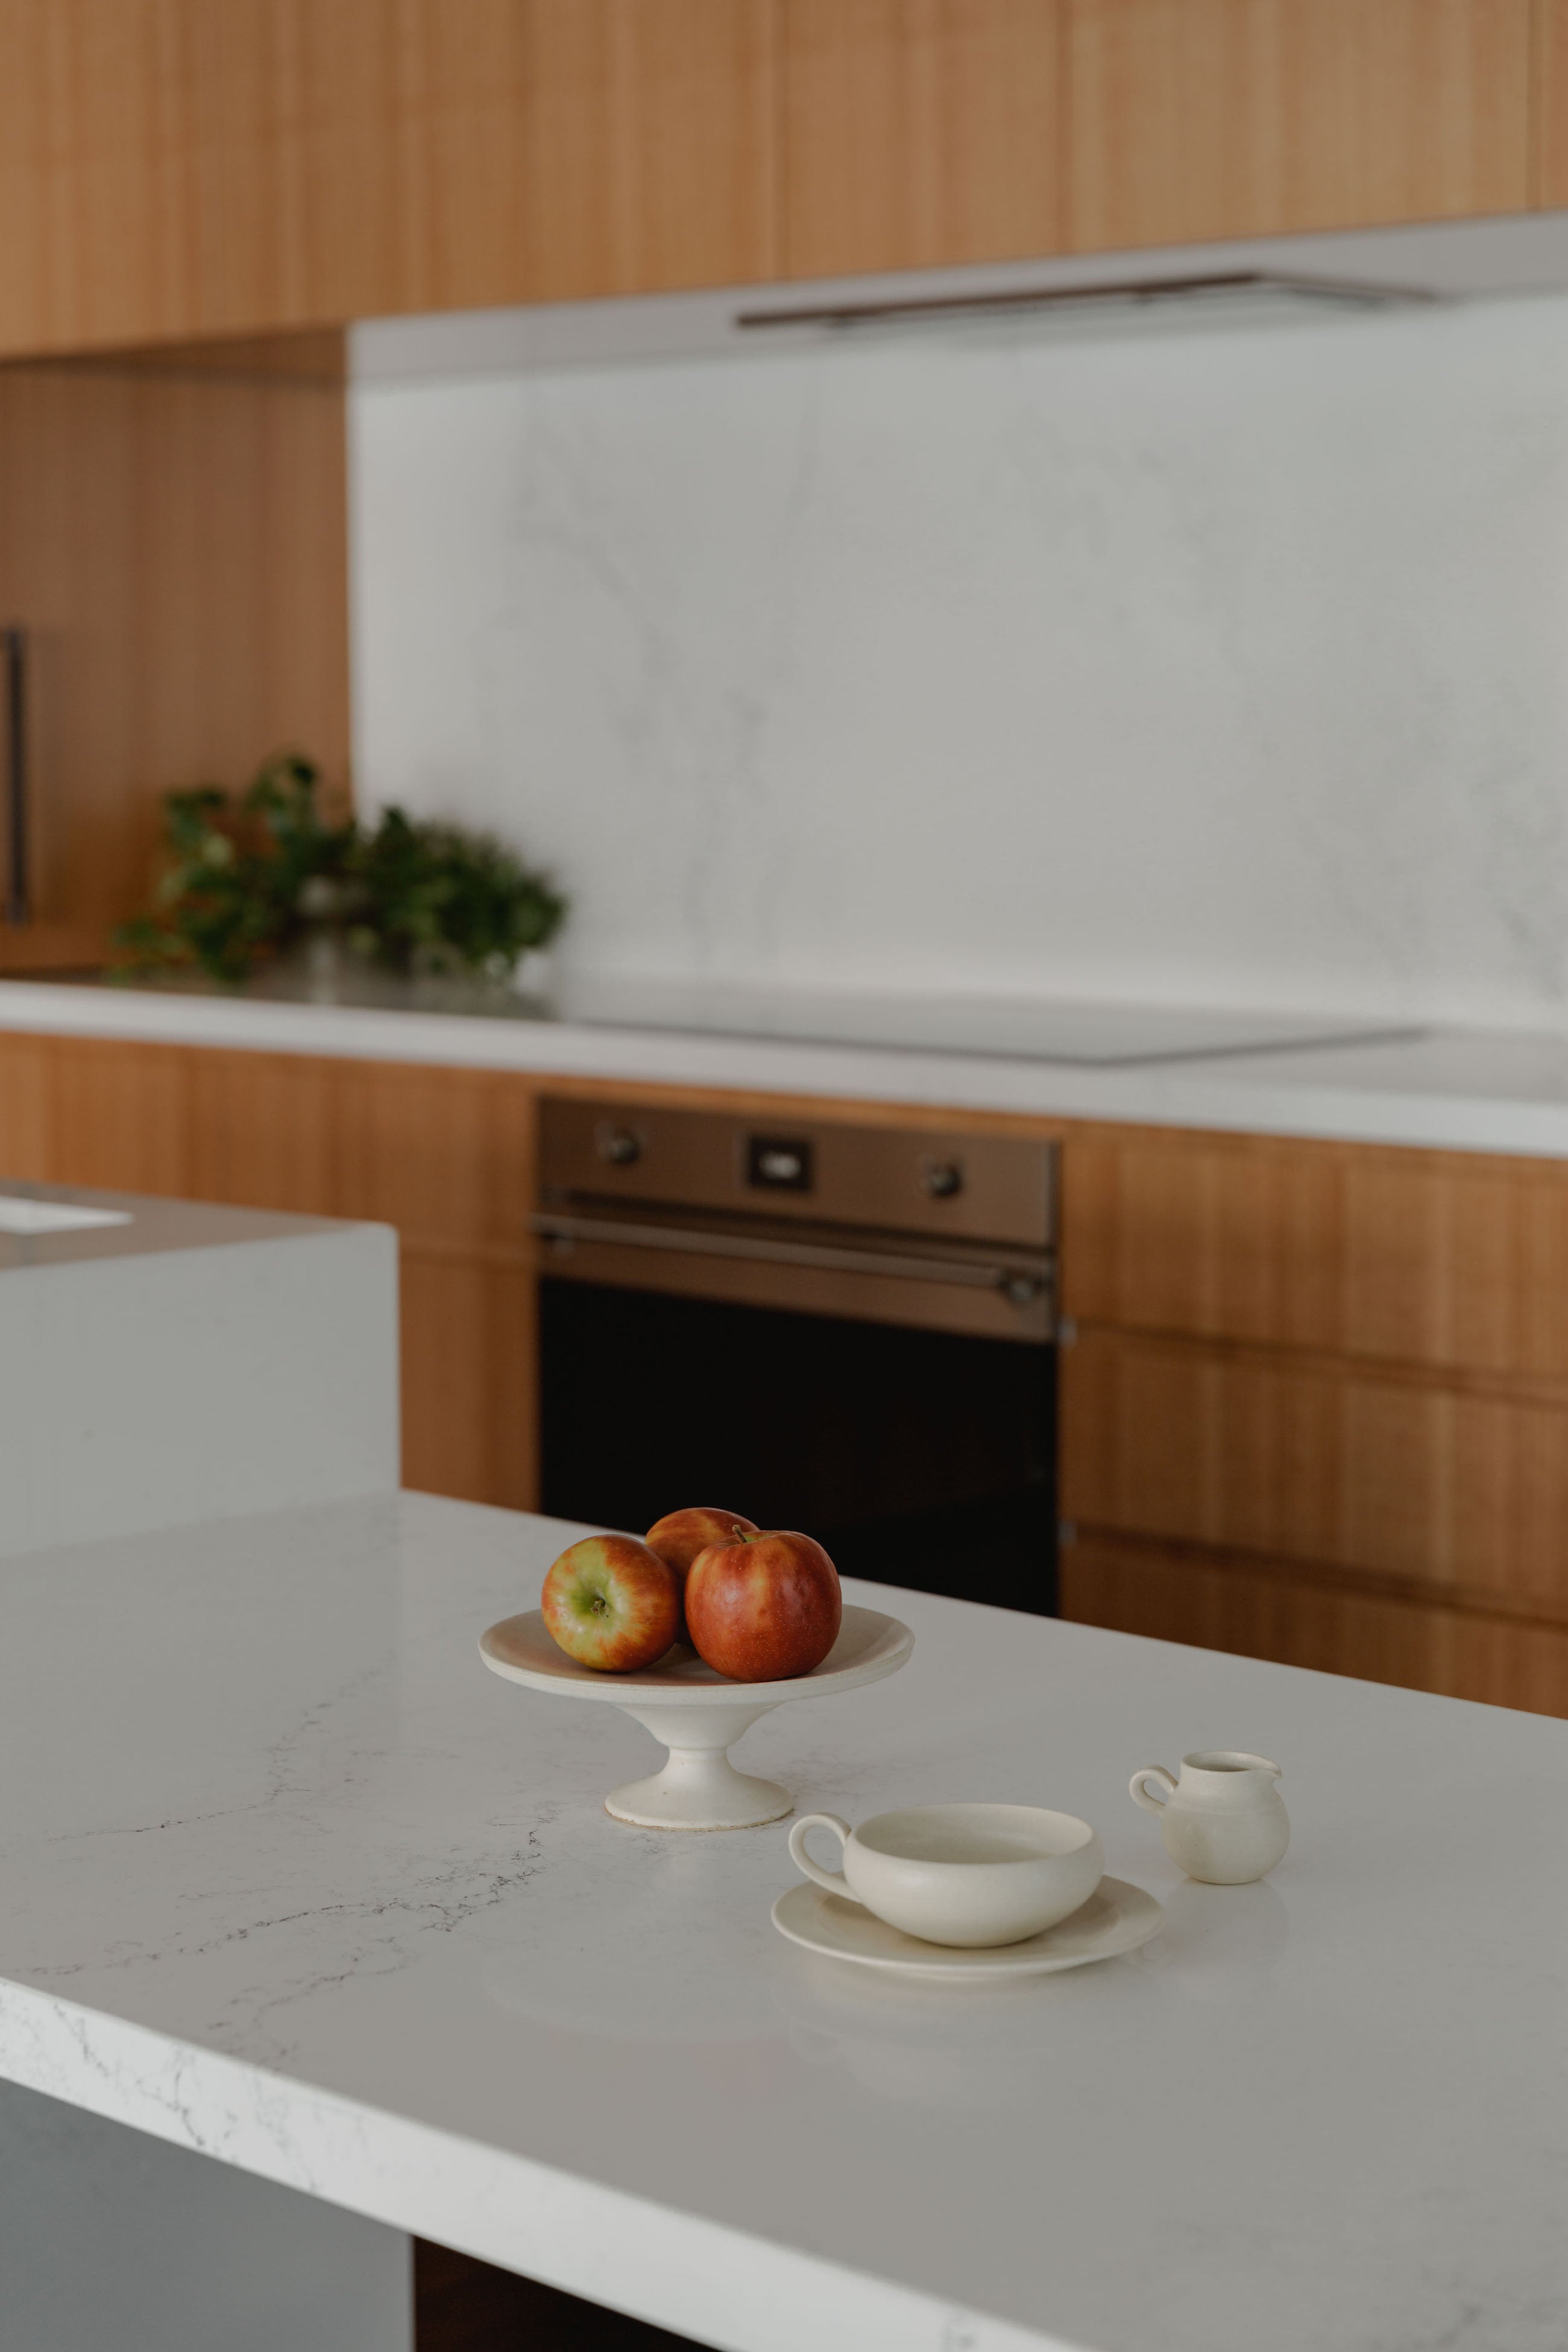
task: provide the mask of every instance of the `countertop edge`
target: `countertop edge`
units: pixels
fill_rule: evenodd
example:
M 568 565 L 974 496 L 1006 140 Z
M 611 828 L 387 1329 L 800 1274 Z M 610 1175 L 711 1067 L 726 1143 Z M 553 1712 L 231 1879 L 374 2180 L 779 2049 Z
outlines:
M 864 2352 L 869 2344 L 894 2342 L 918 2352 L 1085 2352 L 1085 2347 L 880 2279 L 304 2083 L 0 1977 L 0 2077 L 361 2214 L 733 2352 Z
M 677 1031 L 501 1019 L 422 1012 L 112 991 L 0 979 L 0 1034 L 56 1035 L 475 1069 L 527 1076 L 883 1102 L 924 1109 L 968 1111 L 1551 1159 L 1568 1159 L 1568 1103 L 1521 1094 L 1474 1094 L 1434 1084 L 1343 1084 L 1311 1070 L 1296 1049 L 1229 1057 L 1108 1068 L 958 1054 Z

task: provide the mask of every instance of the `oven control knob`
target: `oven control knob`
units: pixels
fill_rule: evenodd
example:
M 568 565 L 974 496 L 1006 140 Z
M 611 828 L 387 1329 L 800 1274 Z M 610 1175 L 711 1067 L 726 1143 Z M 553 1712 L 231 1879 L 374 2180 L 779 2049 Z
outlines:
M 954 1198 L 963 1191 L 963 1172 L 961 1165 L 954 1161 L 931 1160 L 924 1162 L 921 1178 L 922 1188 L 928 1197 L 939 1200 Z
M 1010 1303 L 1020 1308 L 1031 1306 L 1040 1297 L 1043 1286 L 1040 1279 L 1031 1276 L 1020 1274 L 1008 1274 L 1000 1277 L 999 1286 Z
M 643 1145 L 640 1137 L 629 1129 L 619 1127 L 606 1127 L 600 1129 L 597 1138 L 597 1147 L 601 1158 L 612 1165 L 624 1167 L 632 1165 L 642 1158 Z

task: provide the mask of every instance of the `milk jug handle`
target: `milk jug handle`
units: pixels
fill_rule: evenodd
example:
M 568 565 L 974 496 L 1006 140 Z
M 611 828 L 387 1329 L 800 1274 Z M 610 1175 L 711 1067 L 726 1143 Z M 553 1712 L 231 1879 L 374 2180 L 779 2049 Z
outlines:
M 845 1844 L 852 1834 L 851 1826 L 840 1818 L 827 1813 L 811 1813 L 794 1822 L 789 1836 L 789 1847 L 791 1857 L 804 1874 L 828 1892 L 852 1903 L 859 1903 L 841 1873 L 831 1873 L 820 1867 L 804 1849 L 804 1836 L 814 1826 L 827 1826 Z
M 1157 1817 L 1164 1813 L 1168 1798 L 1176 1793 L 1177 1784 L 1174 1776 L 1164 1768 L 1156 1766 L 1143 1769 L 1133 1776 L 1129 1787 L 1134 1801 L 1145 1811 Z M 1157 1801 L 1148 1793 L 1145 1784 L 1151 1780 L 1161 1786 L 1167 1794 Z

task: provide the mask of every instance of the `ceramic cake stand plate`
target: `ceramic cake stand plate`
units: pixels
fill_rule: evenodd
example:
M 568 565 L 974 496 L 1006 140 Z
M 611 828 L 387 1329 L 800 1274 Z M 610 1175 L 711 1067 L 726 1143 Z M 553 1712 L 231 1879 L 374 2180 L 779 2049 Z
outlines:
M 861 1906 L 804 1883 L 789 1889 L 773 1906 L 773 1923 L 784 1936 L 815 1954 L 906 1975 L 972 1983 L 1059 1971 L 1130 1952 L 1150 1939 L 1163 1924 L 1163 1906 L 1145 1891 L 1107 1875 L 1082 1908 L 1047 1931 L 1015 1944 L 975 1948 L 937 1946 L 904 1934 Z
M 736 1771 L 727 1751 L 762 1716 L 781 1704 L 847 1692 L 881 1679 L 903 1666 L 912 1653 L 915 1635 L 903 1622 L 874 1611 L 845 1604 L 839 1637 L 827 1659 L 808 1675 L 773 1682 L 744 1684 L 724 1679 L 683 1645 L 654 1667 L 625 1675 L 595 1671 L 572 1661 L 552 1640 L 538 1610 L 504 1620 L 483 1633 L 478 1646 L 486 1665 L 502 1676 L 559 1696 L 607 1703 L 632 1717 L 670 1751 L 661 1771 L 612 1791 L 604 1803 L 612 1816 L 643 1827 L 703 1830 L 755 1826 L 781 1818 L 793 1810 L 791 1794 L 776 1783 Z

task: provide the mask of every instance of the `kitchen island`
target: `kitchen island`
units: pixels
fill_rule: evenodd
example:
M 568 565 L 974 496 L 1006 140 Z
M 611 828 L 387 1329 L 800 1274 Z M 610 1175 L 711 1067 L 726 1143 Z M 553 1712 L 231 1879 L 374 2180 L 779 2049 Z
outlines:
M 768 1907 L 793 1878 L 782 1826 L 702 1837 L 632 1830 L 602 1812 L 602 1792 L 653 1760 L 648 1738 L 612 1709 L 569 1706 L 487 1676 L 475 1645 L 488 1622 L 534 1603 L 561 1526 L 428 1497 L 387 1496 L 59 1550 L 0 1568 L 0 1721 L 5 1727 L 0 2074 L 31 2088 L 735 2352 L 1390 2352 L 1458 2341 L 1492 2352 L 1557 2352 L 1568 2333 L 1568 2103 L 1561 2022 L 1568 1976 L 1568 1885 L 1557 1863 L 1568 1728 L 1559 1723 L 912 1594 L 850 1587 L 915 1627 L 911 1665 L 867 1691 L 780 1710 L 746 1737 L 741 1762 L 785 1780 L 798 1805 L 857 1818 L 902 1801 L 1008 1798 L 1080 1812 L 1102 1832 L 1110 1869 L 1166 1902 L 1164 1931 L 1134 1957 L 991 1991 L 894 1983 L 809 1958 L 774 1934 Z M 1125 1790 L 1134 1769 L 1216 1743 L 1260 1749 L 1281 1763 L 1295 1837 L 1270 1881 L 1232 1889 L 1182 1881 Z
M 528 1510 L 539 1503 L 538 1138 L 546 1100 L 568 1097 L 622 1124 L 663 1108 L 717 1111 L 787 1138 L 794 1122 L 921 1129 L 953 1160 L 969 1135 L 1052 1142 L 1061 1155 L 1060 1512 L 1077 1535 L 1062 1549 L 1061 1612 L 1083 1622 L 1568 1716 L 1568 1046 L 1554 1039 L 1455 1033 L 1113 1066 L 566 1022 L 13 982 L 0 984 L 0 1176 L 390 1223 L 400 1236 L 403 1483 L 422 1490 Z M 1155 1007 L 1125 1024 L 1152 1041 L 1175 1034 Z M 615 1515 L 584 1495 L 568 1507 Z

